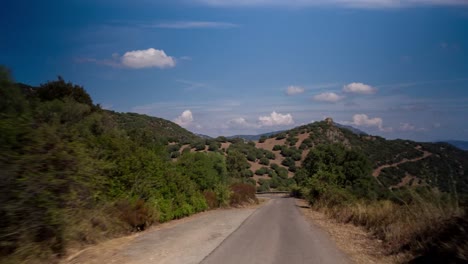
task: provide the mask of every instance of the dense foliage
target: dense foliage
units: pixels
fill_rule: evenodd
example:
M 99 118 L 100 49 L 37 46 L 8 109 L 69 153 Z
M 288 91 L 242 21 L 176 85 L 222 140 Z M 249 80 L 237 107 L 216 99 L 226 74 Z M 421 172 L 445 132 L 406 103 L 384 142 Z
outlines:
M 232 177 L 244 177 L 236 174 L 239 168 L 246 168 L 246 163 L 237 160 L 235 152 L 229 154 L 226 162 L 225 156 L 218 153 L 192 153 L 188 151 L 180 153 L 175 148 L 199 138 L 184 129 L 166 120 L 135 114 L 124 114 L 103 110 L 92 102 L 91 98 L 82 87 L 68 83 L 60 78 L 35 88 L 16 85 L 3 67 L 0 71 L 0 187 L 0 258 L 14 263 L 31 260 L 48 262 L 50 258 L 63 256 L 69 246 L 91 243 L 127 232 L 141 230 L 155 222 L 162 222 L 182 217 L 213 207 L 252 201 L 252 184 L 247 187 Z M 175 162 L 170 158 L 175 152 L 179 153 Z M 210 142 L 214 149 L 218 144 Z M 230 184 L 239 182 L 230 189 Z

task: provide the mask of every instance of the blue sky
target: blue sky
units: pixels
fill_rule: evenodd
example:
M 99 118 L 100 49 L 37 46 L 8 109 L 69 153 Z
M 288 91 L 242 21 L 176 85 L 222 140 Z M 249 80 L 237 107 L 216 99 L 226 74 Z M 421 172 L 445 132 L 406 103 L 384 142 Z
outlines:
M 468 6 L 467 0 L 248 0 L 175 0 L 171 1 L 145 0 L 106 0 L 32 1 L 18 0 L 3 2 L 0 11 L 0 63 L 10 68 L 17 81 L 37 85 L 60 75 L 66 79 L 84 86 L 96 102 L 109 109 L 121 112 L 137 112 L 171 120 L 194 132 L 210 135 L 254 134 L 291 128 L 330 116 L 335 120 L 387 138 L 405 138 L 423 141 L 446 139 L 468 140 Z

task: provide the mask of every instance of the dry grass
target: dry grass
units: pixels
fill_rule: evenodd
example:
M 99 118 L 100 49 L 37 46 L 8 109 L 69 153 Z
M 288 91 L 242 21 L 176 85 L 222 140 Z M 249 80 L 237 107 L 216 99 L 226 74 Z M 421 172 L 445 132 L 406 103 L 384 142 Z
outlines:
M 444 199 L 436 192 L 430 201 L 414 194 L 413 200 L 410 204 L 400 205 L 390 201 L 364 202 L 358 202 L 345 206 L 337 206 L 333 207 L 321 206 L 319 202 L 313 207 L 342 223 L 348 223 L 363 227 L 377 238 L 383 241 L 387 254 L 409 253 L 422 256 L 436 252 L 440 255 L 445 255 L 451 258 L 468 261 L 468 243 L 466 239 L 462 239 L 460 233 L 468 233 L 465 229 L 466 221 L 463 221 L 464 211 L 456 202 Z
M 339 222 L 335 219 L 331 218 L 324 213 L 310 209 L 304 200 L 297 200 L 297 204 L 305 217 L 315 225 L 328 232 L 328 233 L 332 239 L 341 250 L 347 254 L 354 263 L 365 264 L 384 264 L 399 263 L 405 257 L 401 255 L 395 256 L 386 254 L 382 240 L 378 239 L 365 229 L 365 228 L 348 223 Z

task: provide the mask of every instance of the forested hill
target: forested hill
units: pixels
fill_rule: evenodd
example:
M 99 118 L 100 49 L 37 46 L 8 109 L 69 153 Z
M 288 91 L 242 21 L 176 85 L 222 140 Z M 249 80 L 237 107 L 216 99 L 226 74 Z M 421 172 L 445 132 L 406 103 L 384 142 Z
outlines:
M 416 142 L 409 140 L 387 140 L 381 137 L 358 133 L 345 127 L 337 125 L 331 119 L 306 125 L 266 137 L 262 137 L 256 145 L 256 147 L 272 151 L 279 157 L 278 162 L 294 173 L 312 149 L 323 144 L 339 144 L 351 149 L 361 152 L 368 158 L 371 163 L 373 176 L 383 185 L 388 188 L 398 188 L 406 186 L 414 186 L 425 185 L 437 187 L 442 191 L 449 192 L 457 191 L 459 193 L 468 194 L 468 152 L 462 150 L 445 143 L 430 143 Z
M 165 145 L 169 142 L 191 143 L 200 137 L 170 121 L 160 118 L 133 113 L 120 113 L 111 111 L 107 111 L 119 125 L 123 129 L 129 134 L 142 140 L 149 141 L 158 141 Z

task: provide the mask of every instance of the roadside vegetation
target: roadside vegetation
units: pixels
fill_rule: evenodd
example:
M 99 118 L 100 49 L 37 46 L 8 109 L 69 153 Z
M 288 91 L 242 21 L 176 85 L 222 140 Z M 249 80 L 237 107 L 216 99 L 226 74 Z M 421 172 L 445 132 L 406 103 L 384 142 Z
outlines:
M 238 169 L 248 165 L 243 155 L 237 155 L 234 151 L 226 156 L 216 151 L 219 146 L 216 142 L 209 142 L 211 153 L 176 152 L 172 145 L 192 144 L 198 148 L 198 137 L 169 121 L 136 114 L 117 113 L 105 110 L 94 104 L 84 88 L 60 79 L 42 84 L 39 88 L 14 83 L 6 69 L 0 68 L 0 170 L 0 263 L 54 263 L 64 256 L 70 247 L 80 247 L 131 232 L 144 230 L 150 225 L 183 217 L 212 208 L 235 206 L 256 202 L 255 187 Z
M 378 238 L 383 241 L 388 254 L 406 254 L 425 264 L 428 260 L 447 263 L 462 263 L 468 261 L 468 247 L 467 234 L 468 222 L 466 218 L 466 200 L 456 192 L 441 192 L 437 188 L 426 186 L 398 189 L 393 191 L 385 187 L 371 176 L 371 164 L 366 156 L 361 152 L 347 148 L 342 145 L 321 145 L 311 151 L 303 163 L 295 178 L 298 184 L 292 191 L 293 195 L 307 199 L 313 208 L 323 212 L 341 222 L 363 226 Z

